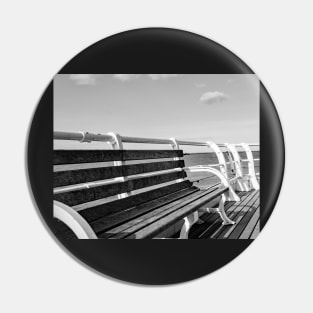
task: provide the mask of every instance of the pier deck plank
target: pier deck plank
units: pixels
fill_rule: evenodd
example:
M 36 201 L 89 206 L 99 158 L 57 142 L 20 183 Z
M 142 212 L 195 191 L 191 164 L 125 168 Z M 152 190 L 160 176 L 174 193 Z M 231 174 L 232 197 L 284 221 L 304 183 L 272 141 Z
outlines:
M 237 203 L 233 202 L 228 202 L 225 206 L 225 210 L 230 218 L 237 223 L 234 225 L 225 226 L 221 225 L 221 220 L 218 214 L 211 213 L 205 214 L 201 217 L 202 223 L 194 225 L 191 230 L 189 236 L 190 239 L 255 239 L 258 235 L 260 231 L 259 222 L 260 210 L 259 191 L 253 191 L 249 192 L 240 192 L 241 201 Z

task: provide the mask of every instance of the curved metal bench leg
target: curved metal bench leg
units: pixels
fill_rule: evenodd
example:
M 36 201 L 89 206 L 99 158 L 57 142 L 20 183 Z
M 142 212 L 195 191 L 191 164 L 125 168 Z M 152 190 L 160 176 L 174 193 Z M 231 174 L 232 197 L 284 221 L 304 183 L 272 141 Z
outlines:
M 240 198 L 235 192 L 231 185 L 229 185 L 229 190 L 226 194 L 226 201 L 232 201 L 239 202 L 240 200 Z
M 180 234 L 179 239 L 188 239 L 189 232 L 192 226 L 199 220 L 199 216 L 197 211 L 192 214 L 184 218 L 184 223 L 181 230 Z
M 217 212 L 220 216 L 223 221 L 222 225 L 232 225 L 236 223 L 228 217 L 225 211 L 225 207 L 224 206 L 226 199 L 226 198 L 223 194 L 222 197 L 219 203 L 219 208 L 218 206 Z
M 230 219 L 227 215 L 225 211 L 225 207 L 224 207 L 227 197 L 227 196 L 223 194 L 220 199 L 219 204 L 217 208 L 203 208 L 199 210 L 200 212 L 211 213 L 218 213 L 220 216 L 223 222 L 221 223 L 224 225 L 232 225 L 236 223 Z

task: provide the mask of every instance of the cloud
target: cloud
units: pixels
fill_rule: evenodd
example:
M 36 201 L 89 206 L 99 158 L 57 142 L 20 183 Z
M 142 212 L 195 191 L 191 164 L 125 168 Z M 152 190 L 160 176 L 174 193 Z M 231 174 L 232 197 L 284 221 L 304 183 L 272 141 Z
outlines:
M 139 78 L 142 76 L 146 76 L 153 80 L 159 80 L 171 78 L 176 77 L 177 77 L 181 74 L 114 74 L 113 77 L 123 82 L 131 81 Z
M 223 102 L 229 99 L 229 97 L 225 94 L 221 92 L 215 91 L 213 92 L 207 92 L 205 93 L 201 96 L 200 101 L 210 105 L 212 104 L 219 103 Z
M 94 85 L 96 82 L 97 76 L 99 76 L 100 75 L 92 74 L 71 74 L 69 78 L 74 81 L 78 85 Z
M 114 74 L 113 76 L 114 78 L 124 82 L 132 80 L 134 80 L 140 77 L 140 74 Z

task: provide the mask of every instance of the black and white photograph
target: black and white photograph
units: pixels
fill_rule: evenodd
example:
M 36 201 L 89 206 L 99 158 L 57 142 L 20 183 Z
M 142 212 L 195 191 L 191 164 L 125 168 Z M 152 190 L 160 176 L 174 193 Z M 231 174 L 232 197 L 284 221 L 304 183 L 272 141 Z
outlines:
M 260 81 L 256 75 L 248 74 L 57 74 L 53 81 L 54 92 L 53 173 L 53 214 L 56 224 L 58 237 L 64 239 L 189 239 L 228 240 L 256 239 L 260 231 L 260 116 Z

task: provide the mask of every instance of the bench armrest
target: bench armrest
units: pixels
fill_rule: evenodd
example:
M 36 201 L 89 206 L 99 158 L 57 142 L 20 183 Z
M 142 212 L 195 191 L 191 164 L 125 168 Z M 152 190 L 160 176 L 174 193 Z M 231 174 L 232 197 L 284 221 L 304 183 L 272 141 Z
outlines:
M 205 172 L 213 174 L 219 178 L 224 187 L 228 187 L 229 185 L 229 184 L 226 178 L 221 172 L 214 168 L 207 166 L 193 166 L 189 167 L 185 167 L 184 170 L 191 173 L 201 172 Z
M 84 218 L 72 208 L 68 206 L 63 203 L 57 201 L 53 201 L 53 217 L 58 219 L 61 221 L 71 229 L 79 239 L 97 239 L 97 237 L 93 230 Z
M 191 173 L 200 172 L 206 172 L 211 173 L 217 176 L 220 180 L 223 186 L 229 188 L 229 195 L 227 200 L 232 201 L 240 201 L 240 199 L 231 186 L 227 179 L 221 172 L 214 168 L 207 166 L 192 166 L 190 167 L 185 167 L 184 170 Z

